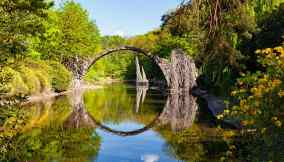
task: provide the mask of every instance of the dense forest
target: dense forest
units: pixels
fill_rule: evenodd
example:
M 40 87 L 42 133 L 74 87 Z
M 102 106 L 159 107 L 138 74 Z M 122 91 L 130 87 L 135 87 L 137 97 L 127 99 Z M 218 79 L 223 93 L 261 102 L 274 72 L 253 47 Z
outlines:
M 218 120 L 239 120 L 245 132 L 239 133 L 232 131 L 224 133 L 224 138 L 228 139 L 228 150 L 221 160 L 241 158 L 247 152 L 237 152 L 236 147 L 246 146 L 248 151 L 253 148 L 251 161 L 259 161 L 253 155 L 262 152 L 262 147 L 272 147 L 277 145 L 277 139 L 283 138 L 284 105 L 284 0 L 185 0 L 175 9 L 161 16 L 162 23 L 159 28 L 142 35 L 128 37 L 114 36 L 102 36 L 95 22 L 91 20 L 86 10 L 79 4 L 73 1 L 65 1 L 61 7 L 56 7 L 52 1 L 40 0 L 0 0 L 0 104 L 3 105 L 7 102 L 17 101 L 36 94 L 52 92 L 62 92 L 69 89 L 73 79 L 73 75 L 68 66 L 77 59 L 87 60 L 98 54 L 105 49 L 118 47 L 124 45 L 129 45 L 141 48 L 152 54 L 167 59 L 172 49 L 182 49 L 194 60 L 199 70 L 198 86 L 217 96 L 227 97 L 226 103 L 227 107 L 223 114 L 218 116 Z M 94 83 L 107 79 L 133 79 L 135 75 L 135 67 L 134 56 L 124 51 L 125 55 L 114 55 L 103 59 L 93 66 L 84 79 Z M 0 109 L 0 124 L 10 128 L 10 131 L 0 132 L 0 145 L 4 144 L 1 139 L 12 139 L 21 129 L 24 119 L 20 118 L 7 120 L 20 114 L 1 115 L 9 111 Z M 149 78 L 153 80 L 159 80 L 157 68 L 146 58 L 141 57 L 141 61 Z M 256 137 L 263 141 L 261 146 L 258 141 L 253 140 L 246 143 L 237 143 L 234 138 L 251 138 Z M 0 152 L 5 152 L 6 148 L 1 146 Z M 267 156 L 273 159 L 275 152 Z

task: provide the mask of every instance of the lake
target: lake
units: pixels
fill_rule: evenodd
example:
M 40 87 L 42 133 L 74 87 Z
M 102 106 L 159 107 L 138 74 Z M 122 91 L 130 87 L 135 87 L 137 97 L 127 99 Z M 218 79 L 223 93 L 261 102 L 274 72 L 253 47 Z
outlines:
M 91 90 L 78 90 L 68 95 L 25 106 L 21 108 L 11 108 L 13 113 L 7 110 L 6 114 L 10 113 L 8 120 L 12 120 L 4 127 L 8 128 L 2 137 L 2 142 L 1 151 L 5 152 L 2 157 L 3 161 L 28 161 L 32 162 L 39 161 L 63 162 L 67 161 L 94 162 L 171 162 L 194 161 L 219 161 L 220 157 L 228 149 L 221 137 L 219 130 L 213 126 L 201 116 L 207 116 L 199 108 L 195 97 L 188 95 L 170 95 L 166 94 L 154 87 L 137 87 L 127 84 L 118 83 L 107 85 L 99 89 Z M 9 127 L 9 123 L 14 126 Z M 18 116 L 22 116 L 20 120 Z

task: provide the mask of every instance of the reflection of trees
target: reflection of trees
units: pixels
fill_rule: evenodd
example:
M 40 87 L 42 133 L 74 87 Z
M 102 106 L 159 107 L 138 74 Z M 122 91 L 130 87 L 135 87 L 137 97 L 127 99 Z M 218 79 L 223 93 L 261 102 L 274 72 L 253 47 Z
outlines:
M 196 98 L 191 95 L 188 93 L 185 93 L 181 94 L 170 94 L 168 97 L 166 104 L 160 117 L 160 123 L 163 125 L 168 124 L 170 125 L 172 130 L 175 131 L 180 130 L 191 127 L 194 121 L 198 107 L 197 103 L 196 102 Z
M 167 142 L 163 150 L 173 157 L 177 159 L 190 162 L 193 161 L 199 162 L 200 161 L 214 161 L 218 162 L 222 156 L 227 150 L 226 144 L 218 133 L 217 129 L 213 128 L 208 128 L 195 124 L 194 123 L 191 127 L 178 132 L 174 132 L 166 126 L 160 126 L 155 129 Z
M 71 97 L 73 108 L 70 113 L 70 105 L 65 98 L 60 98 L 54 102 L 40 103 L 21 109 L 14 107 L 9 107 L 0 109 L 0 120 L 1 126 L 5 126 L 4 130 L 0 129 L 0 161 L 81 161 L 88 161 L 90 157 L 96 157 L 100 146 L 100 139 L 96 133 L 90 127 L 99 127 L 104 130 L 122 136 L 139 134 L 151 128 L 155 130 L 166 142 L 163 150 L 176 159 L 187 161 L 219 161 L 222 156 L 226 154 L 228 147 L 225 141 L 221 138 L 222 134 L 217 129 L 194 123 L 197 107 L 195 100 L 192 96 L 186 94 L 182 95 L 173 94 L 169 95 L 163 111 L 160 111 L 163 106 L 161 102 L 157 105 L 152 103 L 162 98 L 147 97 L 144 103 L 137 114 L 133 108 L 135 105 L 135 92 L 126 91 L 126 87 L 118 86 L 107 89 L 103 89 L 85 93 L 83 103 L 82 96 L 82 92 Z M 269 136 L 262 136 L 250 135 L 241 139 L 231 140 L 230 144 L 236 147 L 233 157 L 235 161 L 284 161 L 283 145 L 283 131 L 278 132 L 272 131 Z M 103 122 L 120 122 L 127 120 L 131 120 L 147 125 L 143 128 L 127 132 L 114 130 L 101 124 Z
M 230 139 L 230 144 L 222 138 L 224 130 L 220 130 L 216 128 L 211 128 L 206 125 L 196 124 L 193 123 L 196 113 L 197 107 L 195 100 L 192 96 L 171 94 L 168 99 L 165 107 L 160 117 L 160 123 L 155 129 L 167 142 L 164 149 L 168 154 L 177 159 L 185 161 L 209 161 L 216 162 L 220 161 L 221 157 L 226 157 L 226 160 L 231 161 L 284 161 L 284 155 L 283 151 L 284 145 L 283 141 L 284 133 L 283 132 L 274 132 L 265 137 L 253 134 L 240 138 Z
M 84 102 L 87 110 L 97 121 L 105 123 L 112 123 L 114 124 L 129 120 L 138 122 L 146 124 L 151 122 L 156 116 L 162 110 L 164 101 L 160 98 L 155 99 L 155 96 L 147 97 L 142 105 L 141 102 L 143 100 L 143 96 L 141 93 L 141 98 L 139 106 L 139 111 L 140 112 L 136 113 L 136 94 L 139 98 L 139 88 L 136 92 L 135 88 L 128 88 L 124 85 L 114 85 L 103 88 L 105 89 L 99 89 L 95 91 L 87 91 L 84 95 Z M 160 103 L 155 103 L 156 99 L 162 102 Z
M 73 108 L 72 112 L 67 118 L 64 122 L 64 127 L 69 128 L 95 128 L 96 125 L 93 122 L 90 114 L 85 110 L 85 106 L 83 100 L 83 91 L 79 90 L 75 90 L 71 96 L 70 98 L 72 102 L 72 108 Z
M 265 135 L 261 134 L 247 134 L 242 136 L 235 140 L 230 142 L 230 145 L 234 145 L 237 149 L 233 150 L 235 155 L 234 156 L 238 157 L 239 162 L 240 161 L 275 161 L 280 162 L 284 161 L 284 130 L 278 130 L 280 129 L 275 130 L 271 129 L 268 134 Z
M 136 88 L 136 100 L 126 91 L 126 87 L 117 86 L 111 86 L 110 89 L 104 89 L 94 92 L 85 94 L 85 102 L 88 106 L 93 106 L 87 110 L 91 112 L 90 113 L 86 111 L 82 98 L 78 97 L 83 94 L 78 93 L 72 99 L 74 108 L 71 114 L 64 123 L 65 126 L 70 127 L 98 127 L 101 129 L 114 134 L 122 136 L 127 136 L 139 134 L 153 127 L 159 123 L 161 125 L 171 125 L 172 130 L 176 131 L 191 127 L 194 121 L 197 109 L 196 99 L 188 93 L 181 94 L 170 94 L 168 97 L 165 105 L 163 111 L 158 112 L 153 108 L 157 107 L 157 104 L 147 104 L 147 100 L 143 106 L 147 106 L 144 111 L 143 107 L 137 115 L 137 109 L 141 106 L 140 102 L 144 102 L 147 90 L 140 87 Z M 124 120 L 133 120 L 145 124 L 145 127 L 135 130 L 126 132 L 122 131 L 114 130 L 101 123 L 108 121 L 120 122 Z M 92 105 L 89 105 L 88 100 L 90 98 Z M 100 114 L 99 118 L 97 118 L 96 114 Z M 132 103 L 136 101 L 136 105 Z
M 88 110 L 93 111 L 92 108 L 98 113 L 102 113 L 101 120 L 93 120 L 96 126 L 106 131 L 117 135 L 124 136 L 136 135 L 152 128 L 156 131 L 166 140 L 165 151 L 174 158 L 185 161 L 220 161 L 221 157 L 225 156 L 229 147 L 222 137 L 222 132 L 220 132 L 215 128 L 210 128 L 206 125 L 194 124 L 194 120 L 197 112 L 197 105 L 194 97 L 188 94 L 171 94 L 169 95 L 164 108 L 162 112 L 156 113 L 159 111 L 147 111 L 149 107 L 146 109 L 142 109 L 138 116 L 133 109 L 134 104 L 132 104 L 134 100 L 122 87 L 122 89 L 118 88 L 111 91 L 106 90 L 105 91 L 100 91 L 105 98 L 100 98 L 100 93 L 96 97 L 96 93 L 89 96 L 95 96 L 97 100 L 101 100 L 102 104 L 92 103 L 95 105 L 89 105 Z M 238 161 L 239 160 L 244 161 L 249 155 L 253 155 L 253 161 L 261 161 L 269 158 L 260 158 L 260 153 L 264 151 L 269 151 L 275 158 L 273 159 L 281 159 L 281 151 L 275 142 L 272 146 L 273 148 L 268 148 L 266 139 L 266 143 L 257 141 L 252 144 L 245 140 L 243 138 L 241 143 L 239 143 L 237 153 L 238 157 L 234 160 Z M 122 121 L 126 119 L 134 119 L 142 123 L 146 124 L 146 127 L 134 131 L 126 132 L 115 130 L 99 123 L 103 121 Z M 153 120 L 155 115 L 157 120 Z M 125 108 L 120 106 L 125 105 Z M 128 98 L 126 101 L 124 97 Z
M 89 113 L 89 112 L 86 111 L 85 106 L 83 99 L 83 91 L 77 90 L 79 91 L 74 91 L 74 93 L 70 96 L 72 101 L 73 106 L 73 110 L 72 112 L 67 118 L 64 122 L 64 127 L 69 128 L 99 128 L 110 133 L 121 136 L 131 136 L 139 134 L 144 132 L 151 128 L 156 124 L 159 119 L 159 113 L 143 128 L 131 131 L 123 131 L 115 130 L 103 124 Z M 128 105 L 126 110 L 129 110 L 126 112 L 133 111 L 133 108 Z M 112 93 L 113 97 L 114 96 L 118 94 Z M 142 116 L 147 116 L 147 114 L 143 114 Z M 137 97 L 142 97 L 142 101 L 143 100 L 143 96 L 139 96 Z M 92 105 L 96 108 L 97 108 L 96 105 Z M 129 120 L 129 116 L 128 118 L 124 118 L 128 120 Z M 137 93 L 141 93 L 138 90 Z M 114 106 L 110 104 L 111 107 Z M 117 107 L 114 108 L 118 109 Z M 135 109 L 134 112 L 132 113 L 135 113 Z M 111 109 L 110 110 L 107 111 L 111 111 Z M 112 118 L 109 119 L 112 120 Z M 110 100 L 105 100 L 108 101 Z M 122 111 L 124 110 L 119 110 Z M 120 114 L 115 114 L 118 115 Z
M 196 102 L 196 98 L 188 93 L 183 93 L 181 94 L 171 94 L 169 95 L 164 109 L 159 118 L 160 122 L 158 126 L 154 129 L 168 142 L 165 146 L 165 151 L 170 155 L 177 159 L 188 161 L 215 161 L 219 161 L 218 156 L 224 152 L 225 144 L 220 137 L 216 129 L 207 128 L 194 124 L 194 121 L 197 113 L 198 107 Z M 215 152 L 213 151 L 218 150 Z
M 52 128 L 46 128 L 44 129 L 34 129 L 24 134 L 20 135 L 13 139 L 13 143 L 12 144 L 14 149 L 9 151 L 8 161 L 29 161 L 27 160 L 40 161 L 77 161 L 83 162 L 89 160 L 88 157 L 96 157 L 99 149 L 100 143 L 100 139 L 97 135 L 93 133 L 93 130 L 89 129 L 74 129 Z
M 96 118 L 96 120 L 101 121 L 107 122 L 110 121 L 113 123 L 117 123 L 124 120 L 125 118 L 129 117 L 132 112 L 131 106 L 134 106 L 134 102 L 132 102 L 131 96 L 127 93 L 126 88 L 124 85 L 120 86 L 114 86 L 116 85 L 112 86 L 108 86 L 102 89 L 99 89 L 95 91 L 86 91 L 84 94 L 84 103 L 86 107 L 86 110 Z
M 70 105 L 65 97 L 57 99 L 54 103 L 51 101 L 46 104 L 41 103 L 37 103 L 34 105 L 30 105 L 25 108 L 12 108 L 8 111 L 12 115 L 8 115 L 4 122 L 6 126 L 4 131 L 0 133 L 0 161 L 78 161 L 88 161 L 90 157 L 96 157 L 100 144 L 100 137 L 91 129 L 80 128 L 80 129 L 63 128 L 62 123 L 70 113 Z

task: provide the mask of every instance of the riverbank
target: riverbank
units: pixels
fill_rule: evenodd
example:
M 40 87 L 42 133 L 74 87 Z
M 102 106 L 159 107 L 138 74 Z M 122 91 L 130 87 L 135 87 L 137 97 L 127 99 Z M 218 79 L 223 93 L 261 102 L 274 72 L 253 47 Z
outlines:
M 107 77 L 107 78 L 101 80 L 89 82 L 90 81 L 80 81 L 76 83 L 76 81 L 73 81 L 73 83 L 68 90 L 60 92 L 56 92 L 51 90 L 46 90 L 40 93 L 38 93 L 28 96 L 24 96 L 26 97 L 19 99 L 15 99 L 17 98 L 16 95 L 14 99 L 14 97 L 2 99 L 0 101 L 0 106 L 11 105 L 17 105 L 17 104 L 21 105 L 21 106 L 39 102 L 57 97 L 66 95 L 70 94 L 76 90 L 77 89 L 83 90 L 90 89 L 97 89 L 101 88 L 105 85 L 116 83 L 135 83 L 135 80 L 127 80 L 115 79 Z M 160 82 L 152 82 L 153 85 L 160 85 Z
M 38 94 L 27 97 L 27 100 L 21 103 L 23 104 L 20 105 L 25 105 L 33 103 L 40 102 L 44 100 L 52 99 L 53 98 L 70 94 L 77 89 L 83 90 L 90 89 L 97 89 L 102 88 L 102 85 L 98 85 L 87 83 L 83 83 L 78 87 L 74 88 L 70 88 L 69 90 L 57 93 L 51 91 Z

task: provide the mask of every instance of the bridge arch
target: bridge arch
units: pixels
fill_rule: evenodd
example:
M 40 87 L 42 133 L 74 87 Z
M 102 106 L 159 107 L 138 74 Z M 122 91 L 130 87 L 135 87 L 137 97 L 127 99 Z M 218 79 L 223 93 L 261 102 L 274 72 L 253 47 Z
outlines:
M 72 112 L 65 120 L 63 124 L 64 127 L 67 128 L 98 128 L 106 132 L 108 132 L 118 136 L 134 136 L 142 133 L 152 128 L 157 124 L 158 124 L 160 116 L 162 115 L 162 112 L 159 112 L 152 121 L 148 124 L 144 126 L 144 127 L 129 131 L 122 131 L 113 129 L 102 123 L 94 118 L 85 108 L 84 104 L 81 99 L 74 107 L 73 111 Z
M 162 73 L 166 81 L 167 86 L 170 91 L 174 93 L 178 93 L 184 91 L 191 91 L 192 88 L 197 85 L 196 83 L 196 79 L 198 75 L 198 71 L 196 67 L 193 59 L 186 55 L 182 50 L 178 49 L 174 49 L 171 53 L 169 59 L 160 58 L 157 56 L 152 55 L 144 50 L 143 49 L 131 46 L 122 46 L 120 47 L 106 50 L 101 53 L 97 55 L 93 58 L 88 60 L 80 60 L 78 57 L 74 58 L 73 63 L 66 66 L 73 72 L 75 81 L 79 80 L 80 81 L 86 74 L 93 65 L 100 59 L 115 52 L 120 51 L 134 51 L 134 55 L 142 54 L 151 60 L 154 64 L 158 66 Z
M 162 62 L 162 59 L 157 56 L 154 56 L 144 50 L 143 49 L 131 46 L 123 46 L 115 48 L 111 49 L 108 49 L 95 56 L 90 62 L 87 66 L 83 73 L 82 72 L 82 76 L 84 76 L 96 62 L 103 58 L 103 57 L 114 54 L 115 52 L 124 51 L 131 51 L 134 53 L 130 53 L 136 56 L 138 55 L 142 55 L 148 58 L 151 62 L 159 67 L 159 69 L 162 73 L 164 77 L 167 81 L 168 83 L 167 77 L 168 76 L 164 73 L 163 68 L 160 63 Z

